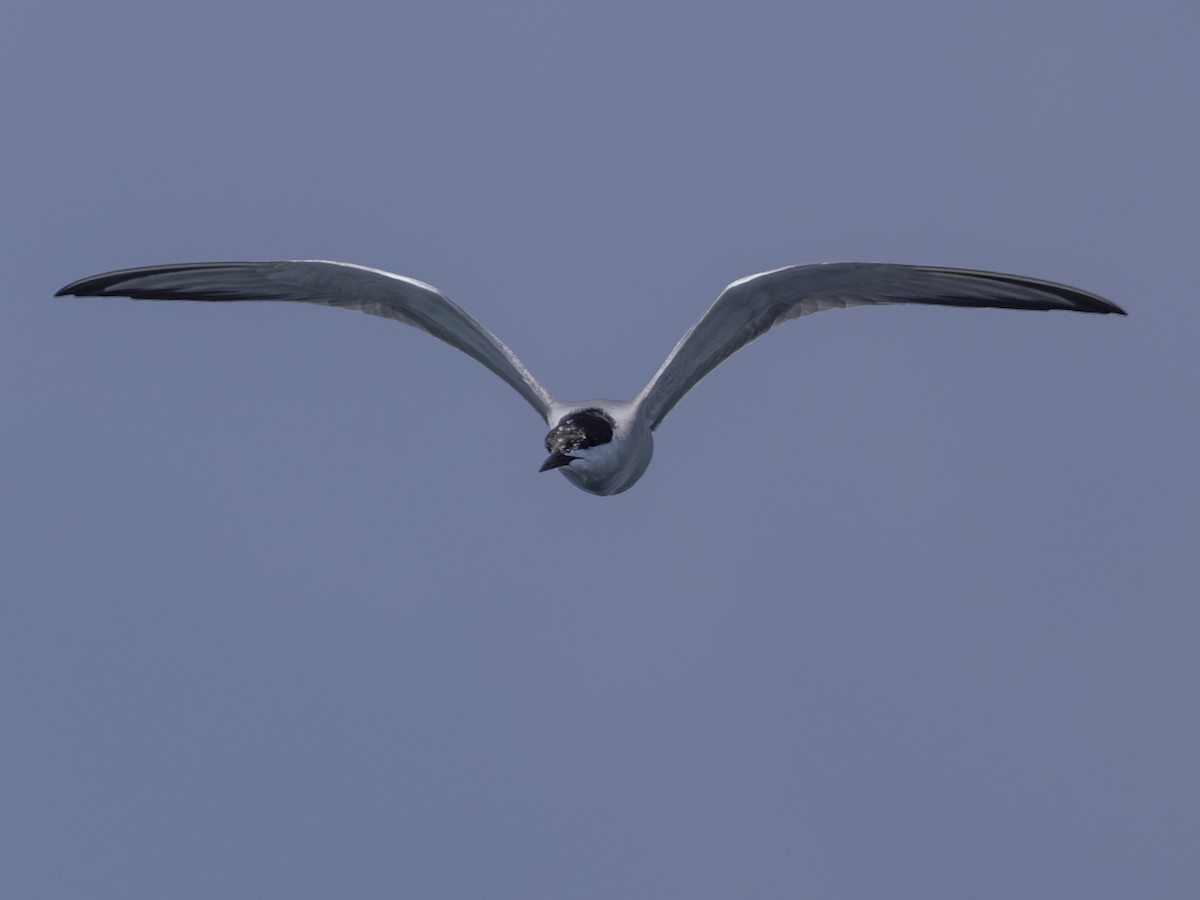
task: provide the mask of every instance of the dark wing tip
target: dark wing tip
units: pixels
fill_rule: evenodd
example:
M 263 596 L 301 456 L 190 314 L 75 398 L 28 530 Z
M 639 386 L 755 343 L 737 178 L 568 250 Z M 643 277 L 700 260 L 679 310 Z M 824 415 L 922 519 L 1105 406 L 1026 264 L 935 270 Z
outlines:
M 143 270 L 121 270 L 87 277 L 73 282 L 59 289 L 54 296 L 102 296 L 111 286 L 129 278 L 133 274 Z
M 1018 287 L 1033 288 L 1051 296 L 1062 302 L 1031 303 L 1028 308 L 1048 310 L 1057 309 L 1098 314 L 1115 314 L 1123 316 L 1128 315 L 1124 310 L 1112 302 L 1092 293 L 1053 282 L 989 272 L 976 272 L 972 274 L 982 279 L 1000 283 L 1010 284 Z
M 270 265 L 266 263 L 240 262 L 208 262 L 204 263 L 170 264 L 118 270 L 87 277 L 67 285 L 56 292 L 54 296 L 105 296 L 126 297 L 134 299 L 179 299 L 202 300 L 238 299 L 237 292 L 220 287 L 202 286 L 193 288 L 175 287 L 165 288 L 160 286 L 153 288 L 140 287 L 135 284 L 139 278 L 222 269 L 232 269 Z
M 56 292 L 54 296 L 129 296 L 129 294 L 111 290 L 116 285 L 144 275 L 153 274 L 163 274 L 199 266 L 168 265 L 118 270 L 87 277 L 68 284 Z
M 1098 314 L 1114 314 L 1126 317 L 1126 311 L 1114 303 L 1097 295 L 1075 289 L 1067 288 L 1057 292 L 1066 301 L 1073 304 L 1076 311 Z
M 57 291 L 54 295 L 55 297 L 68 296 L 104 296 L 106 289 L 115 281 L 104 276 L 93 276 L 70 283 Z
M 1098 314 L 1114 314 L 1127 317 L 1127 312 L 1123 309 L 1110 301 L 1092 294 L 1088 294 L 1081 292 L 1074 292 L 1070 298 L 1074 303 L 1074 310 L 1077 311 Z

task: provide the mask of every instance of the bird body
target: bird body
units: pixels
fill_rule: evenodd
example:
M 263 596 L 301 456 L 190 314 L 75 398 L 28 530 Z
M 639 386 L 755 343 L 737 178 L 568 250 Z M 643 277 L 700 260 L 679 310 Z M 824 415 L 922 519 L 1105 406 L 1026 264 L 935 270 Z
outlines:
M 552 455 L 543 463 L 542 471 L 558 467 L 567 479 L 585 491 L 600 495 L 616 494 L 628 489 L 643 475 L 653 455 L 653 434 L 637 403 L 606 400 L 593 400 L 575 404 L 555 404 L 547 418 L 547 423 L 553 426 L 545 442 Z
M 1124 314 L 1123 310 L 1101 297 L 1056 283 L 983 271 L 880 263 L 831 263 L 791 266 L 742 278 L 730 284 L 677 345 L 645 388 L 631 401 L 596 400 L 564 404 L 553 397 L 500 340 L 434 287 L 411 278 L 353 264 L 313 260 L 177 264 L 116 271 L 79 280 L 57 291 L 56 296 L 121 296 L 136 299 L 215 301 L 298 301 L 351 309 L 398 320 L 427 332 L 475 359 L 509 384 L 550 426 L 545 442 L 549 454 L 541 470 L 559 469 L 570 482 L 593 495 L 613 495 L 627 490 L 643 475 L 653 454 L 653 432 L 684 395 L 722 361 L 776 325 L 797 317 L 829 309 L 900 303 L 986 308 L 1069 311 Z

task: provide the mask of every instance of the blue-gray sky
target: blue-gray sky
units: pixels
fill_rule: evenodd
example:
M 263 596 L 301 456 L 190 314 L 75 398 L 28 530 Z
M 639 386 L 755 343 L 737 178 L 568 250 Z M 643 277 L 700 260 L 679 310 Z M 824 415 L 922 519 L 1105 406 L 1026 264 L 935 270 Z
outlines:
M 360 3 L 19 3 L 2 31 L 5 288 L 0 346 L 3 494 L 0 510 L 0 896 L 18 898 L 729 898 L 1193 898 L 1200 887 L 1200 666 L 1197 303 L 1200 13 L 1194 3 Z M 705 380 L 664 423 L 649 474 L 628 494 L 601 500 L 537 470 L 544 427 L 516 394 L 481 367 L 417 331 L 367 316 L 300 306 L 172 304 L 50 298 L 66 281 L 113 268 L 165 262 L 283 257 L 346 259 L 435 283 L 496 332 L 559 397 L 632 397 L 726 282 L 784 264 L 840 259 L 930 263 L 1014 272 L 1079 285 L 1126 306 L 1129 318 L 891 307 L 822 314 L 777 329 Z

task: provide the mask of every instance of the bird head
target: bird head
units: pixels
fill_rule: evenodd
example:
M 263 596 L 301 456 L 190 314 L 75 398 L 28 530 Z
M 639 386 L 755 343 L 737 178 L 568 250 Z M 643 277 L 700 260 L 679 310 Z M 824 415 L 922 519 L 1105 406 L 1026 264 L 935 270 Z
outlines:
M 562 417 L 546 436 L 545 447 L 550 454 L 541 466 L 540 471 L 569 466 L 578 461 L 587 461 L 601 448 L 613 442 L 614 423 L 611 417 L 598 408 L 588 408 L 570 413 Z

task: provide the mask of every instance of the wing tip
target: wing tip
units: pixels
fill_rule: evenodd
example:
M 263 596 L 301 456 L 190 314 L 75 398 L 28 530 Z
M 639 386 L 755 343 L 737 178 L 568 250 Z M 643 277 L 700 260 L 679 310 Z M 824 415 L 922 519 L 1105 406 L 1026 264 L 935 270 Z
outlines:
M 130 275 L 141 270 L 121 270 L 97 275 L 89 276 L 70 283 L 60 289 L 55 293 L 54 297 L 67 296 L 106 296 L 113 285 L 118 284 Z
M 113 290 L 117 286 L 148 276 L 161 276 L 193 271 L 219 269 L 272 264 L 249 262 L 203 262 L 199 263 L 178 263 L 116 270 L 86 277 L 73 282 L 58 290 L 54 296 L 117 296 L 138 299 L 166 299 L 160 292 L 147 292 L 143 289 Z
M 1113 314 L 1121 316 L 1128 316 L 1127 312 L 1122 308 L 1116 304 L 1094 295 L 1087 295 L 1092 302 L 1087 306 L 1081 306 L 1077 311 L 1099 314 Z
M 1058 309 L 1069 311 L 1126 316 L 1126 311 L 1113 302 L 1093 293 L 1056 282 L 991 272 L 963 270 L 973 275 L 990 280 L 1038 290 L 1058 298 L 1062 303 L 1049 305 L 1045 309 Z
M 71 296 L 98 296 L 96 285 L 98 278 L 94 276 L 81 279 L 68 284 L 55 292 L 54 297 Z M 102 286 L 99 290 L 103 290 Z
M 1052 285 L 1060 290 L 1054 291 L 1063 299 L 1075 304 L 1071 307 L 1059 307 L 1070 311 L 1074 311 L 1098 314 L 1111 314 L 1126 316 L 1127 312 L 1122 308 L 1111 301 L 1092 293 L 1059 285 Z

